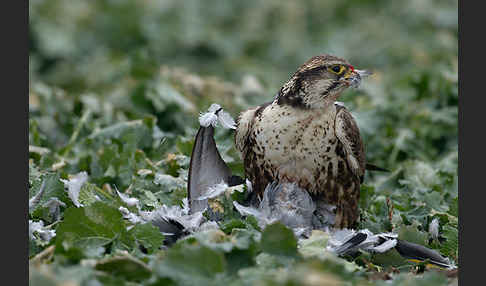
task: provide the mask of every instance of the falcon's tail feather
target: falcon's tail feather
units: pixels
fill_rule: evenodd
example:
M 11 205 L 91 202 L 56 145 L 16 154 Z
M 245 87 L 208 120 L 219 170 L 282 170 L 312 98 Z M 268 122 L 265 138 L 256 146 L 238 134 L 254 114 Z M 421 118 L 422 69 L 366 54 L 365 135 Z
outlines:
M 390 170 L 384 168 L 368 163 L 366 163 L 365 169 L 371 171 L 377 171 L 386 172 L 390 172 Z

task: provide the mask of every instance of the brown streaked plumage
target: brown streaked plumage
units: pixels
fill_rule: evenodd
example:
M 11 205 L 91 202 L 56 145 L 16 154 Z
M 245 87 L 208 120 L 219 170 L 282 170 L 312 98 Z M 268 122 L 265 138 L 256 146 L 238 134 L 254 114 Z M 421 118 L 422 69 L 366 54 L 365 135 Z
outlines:
M 364 72 L 356 70 L 344 60 L 330 55 L 321 55 L 312 58 L 301 66 L 281 89 L 273 101 L 243 112 L 238 119 L 235 137 L 236 147 L 241 153 L 244 164 L 246 177 L 252 182 L 254 195 L 261 197 L 266 186 L 273 181 L 295 182 L 302 188 L 306 189 L 314 198 L 336 206 L 336 218 L 334 226 L 341 228 L 355 226 L 359 215 L 358 204 L 360 187 L 365 171 L 365 162 L 364 149 L 357 125 L 347 109 L 334 103 L 346 87 L 358 85 Z

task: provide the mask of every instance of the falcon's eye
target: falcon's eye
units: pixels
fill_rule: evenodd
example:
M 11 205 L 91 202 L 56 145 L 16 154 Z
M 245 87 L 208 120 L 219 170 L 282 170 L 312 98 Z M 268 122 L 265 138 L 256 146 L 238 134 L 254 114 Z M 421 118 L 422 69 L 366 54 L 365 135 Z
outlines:
M 331 67 L 331 71 L 337 74 L 340 74 L 344 69 L 345 68 L 341 65 L 335 65 Z

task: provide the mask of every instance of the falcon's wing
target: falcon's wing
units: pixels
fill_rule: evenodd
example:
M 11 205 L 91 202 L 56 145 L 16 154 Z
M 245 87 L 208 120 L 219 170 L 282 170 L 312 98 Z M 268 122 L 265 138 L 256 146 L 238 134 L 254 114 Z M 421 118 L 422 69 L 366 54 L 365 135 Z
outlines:
M 236 122 L 237 126 L 235 134 L 235 145 L 237 150 L 242 154 L 242 158 L 244 159 L 248 143 L 248 137 L 251 132 L 253 123 L 253 119 L 257 108 L 253 108 L 245 111 L 241 113 Z
M 337 110 L 336 118 L 335 123 L 335 133 L 339 140 L 344 146 L 346 154 L 348 164 L 352 170 L 355 175 L 360 178 L 361 182 L 363 180 L 366 164 L 364 148 L 357 124 L 349 111 L 345 108 L 341 106 L 336 106 Z
M 242 154 L 243 160 L 246 156 L 246 152 L 249 146 L 249 137 L 251 133 L 253 128 L 254 120 L 259 116 L 260 116 L 264 109 L 273 103 L 271 101 L 263 104 L 254 108 L 249 109 L 241 113 L 237 120 L 236 124 L 235 143 L 237 149 Z

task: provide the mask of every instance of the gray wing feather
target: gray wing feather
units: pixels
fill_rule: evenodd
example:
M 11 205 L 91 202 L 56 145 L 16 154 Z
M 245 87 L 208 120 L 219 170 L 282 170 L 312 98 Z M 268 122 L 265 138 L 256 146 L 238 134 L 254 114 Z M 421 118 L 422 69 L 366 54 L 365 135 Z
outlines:
M 231 177 L 231 171 L 221 157 L 220 153 L 218 152 L 214 138 L 214 128 L 211 126 L 207 127 L 200 127 L 195 139 L 194 145 L 191 156 L 188 179 L 188 199 L 191 214 L 205 209 L 207 205 L 207 199 L 203 200 L 196 200 L 206 192 L 208 188 L 223 181 L 228 183 Z

